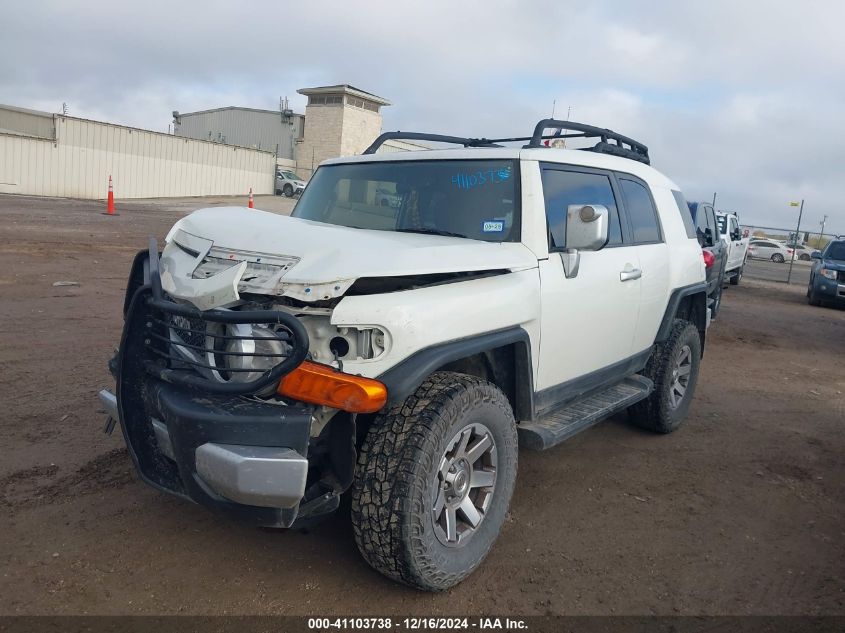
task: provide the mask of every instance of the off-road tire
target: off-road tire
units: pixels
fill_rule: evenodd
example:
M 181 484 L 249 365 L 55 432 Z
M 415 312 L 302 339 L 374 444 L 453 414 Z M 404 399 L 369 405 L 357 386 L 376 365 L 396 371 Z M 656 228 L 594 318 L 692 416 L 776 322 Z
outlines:
M 447 589 L 462 581 L 481 564 L 499 533 L 507 512 L 517 472 L 517 436 L 515 420 L 507 398 L 497 387 L 479 378 L 452 372 L 435 372 L 404 403 L 381 414 L 373 421 L 360 451 L 352 491 L 351 516 L 355 539 L 361 554 L 373 568 L 392 579 L 423 590 L 438 591 Z M 436 536 L 432 511 L 439 464 L 448 443 L 461 428 L 481 421 L 489 430 L 497 449 L 497 472 L 492 499 L 483 519 L 465 544 L 457 547 L 447 547 Z
M 289 184 L 285 184 L 283 188 L 283 195 L 286 197 L 293 197 L 294 193 L 293 187 Z
M 675 319 L 670 335 L 665 342 L 655 345 L 645 369 L 642 374 L 654 381 L 654 390 L 647 398 L 629 407 L 629 419 L 639 427 L 659 433 L 670 433 L 678 428 L 686 416 L 693 398 L 699 372 L 701 355 L 701 345 L 698 330 L 694 324 L 680 319 Z M 685 345 L 689 347 L 691 354 L 689 382 L 683 398 L 675 409 L 671 406 L 670 393 L 673 382 L 673 372 L 675 359 Z
M 735 286 L 739 284 L 743 275 L 744 267 L 744 263 L 737 271 L 736 273 L 730 277 L 730 284 Z

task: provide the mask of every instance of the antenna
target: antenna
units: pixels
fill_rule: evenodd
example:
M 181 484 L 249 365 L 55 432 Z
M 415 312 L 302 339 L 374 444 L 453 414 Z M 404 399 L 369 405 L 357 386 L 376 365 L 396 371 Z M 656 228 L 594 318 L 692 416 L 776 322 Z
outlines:
M 566 119 L 567 123 L 570 119 L 571 111 L 571 105 L 567 107 L 567 112 Z M 566 149 L 566 138 L 563 138 L 562 144 L 562 148 Z
M 293 126 L 293 122 L 292 118 L 294 113 L 290 108 L 288 98 L 285 96 L 284 98 L 280 97 L 280 109 L 281 119 L 282 123 L 287 123 Z

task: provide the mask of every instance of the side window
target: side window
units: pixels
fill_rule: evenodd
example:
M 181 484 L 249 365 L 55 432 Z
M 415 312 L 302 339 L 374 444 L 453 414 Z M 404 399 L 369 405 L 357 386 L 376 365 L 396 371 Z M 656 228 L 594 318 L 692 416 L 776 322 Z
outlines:
M 683 195 L 680 191 L 672 190 L 672 193 L 681 216 L 686 232 L 688 238 L 693 239 L 697 237 L 695 228 L 691 214 L 691 210 Z
M 711 230 L 710 239 L 713 245 L 719 245 L 720 237 L 715 216 L 715 210 L 711 207 L 707 207 L 708 228 Z
M 603 174 L 569 171 L 551 168 L 543 168 L 542 178 L 546 212 L 552 248 L 563 249 L 566 243 L 566 218 L 568 206 L 593 204 L 606 206 L 609 211 L 609 238 L 608 245 L 618 245 L 622 243 L 622 233 L 616 201 L 609 176 Z
M 730 229 L 730 235 L 731 239 L 733 239 L 733 235 L 739 231 L 737 222 L 736 218 L 732 216 L 729 221 Z
M 697 213 L 695 215 L 696 236 L 699 242 L 702 247 L 706 246 L 707 242 L 706 233 L 708 227 L 707 218 L 707 208 L 700 204 L 699 203 L 696 208 Z
M 634 243 L 652 243 L 661 241 L 660 231 L 658 227 L 656 212 L 648 190 L 641 183 L 621 177 L 619 181 L 625 198 L 625 205 L 630 221 Z

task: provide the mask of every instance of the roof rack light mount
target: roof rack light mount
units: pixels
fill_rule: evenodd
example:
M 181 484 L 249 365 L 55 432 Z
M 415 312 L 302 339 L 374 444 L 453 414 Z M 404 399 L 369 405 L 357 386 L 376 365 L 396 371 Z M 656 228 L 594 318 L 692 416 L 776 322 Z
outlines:
M 584 150 L 619 156 L 650 164 L 650 160 L 647 146 L 637 141 L 608 129 L 593 126 L 570 121 L 564 121 L 553 119 L 545 119 L 538 122 L 530 141 L 525 147 L 530 148 L 546 147 L 541 141 L 550 137 L 543 135 L 547 129 L 554 129 L 558 131 L 550 138 L 598 138 L 599 142 L 594 146 Z M 576 134 L 563 134 L 564 130 L 574 131 Z
M 524 148 L 537 148 L 548 147 L 542 142 L 546 140 L 576 138 L 598 138 L 599 142 L 595 146 L 581 149 L 589 151 L 614 155 L 639 161 L 646 164 L 650 164 L 648 149 L 645 145 L 611 130 L 574 122 L 551 119 L 543 119 L 536 124 L 532 137 L 515 137 L 492 139 L 463 137 L 425 133 L 396 131 L 383 133 L 362 153 L 366 155 L 373 154 L 388 140 L 418 140 L 461 145 L 467 148 L 489 148 L 502 147 L 501 143 L 529 141 Z M 548 129 L 556 130 L 553 134 L 545 134 Z M 565 129 L 574 133 L 564 134 Z

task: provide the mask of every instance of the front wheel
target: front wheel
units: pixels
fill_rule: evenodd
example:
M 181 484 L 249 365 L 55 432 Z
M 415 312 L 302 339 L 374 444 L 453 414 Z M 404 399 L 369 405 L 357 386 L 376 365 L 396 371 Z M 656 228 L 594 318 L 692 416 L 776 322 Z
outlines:
M 633 423 L 643 428 L 660 433 L 669 433 L 677 429 L 687 415 L 694 393 L 699 372 L 701 356 L 701 342 L 698 331 L 695 325 L 687 321 L 676 319 L 668 339 L 663 343 L 655 345 L 643 374 L 654 382 L 654 389 L 649 397 L 629 407 L 630 418 Z
M 288 197 L 292 197 L 294 192 L 292 185 L 288 184 L 286 184 L 285 186 L 284 184 L 283 192 L 284 196 Z
M 497 387 L 478 378 L 451 372 L 436 372 L 402 404 L 376 417 L 360 452 L 352 493 L 351 515 L 356 544 L 369 565 L 390 578 L 426 591 L 442 591 L 459 583 L 481 564 L 499 533 L 509 505 L 517 470 L 517 437 L 515 420 L 507 399 Z
M 735 286 L 739 284 L 742 278 L 744 269 L 744 263 L 737 271 L 735 275 L 730 278 L 730 284 Z
M 807 297 L 809 305 L 814 306 L 821 306 L 821 301 L 818 297 L 816 292 L 815 292 L 813 279 L 811 277 L 808 287 L 807 293 Z

